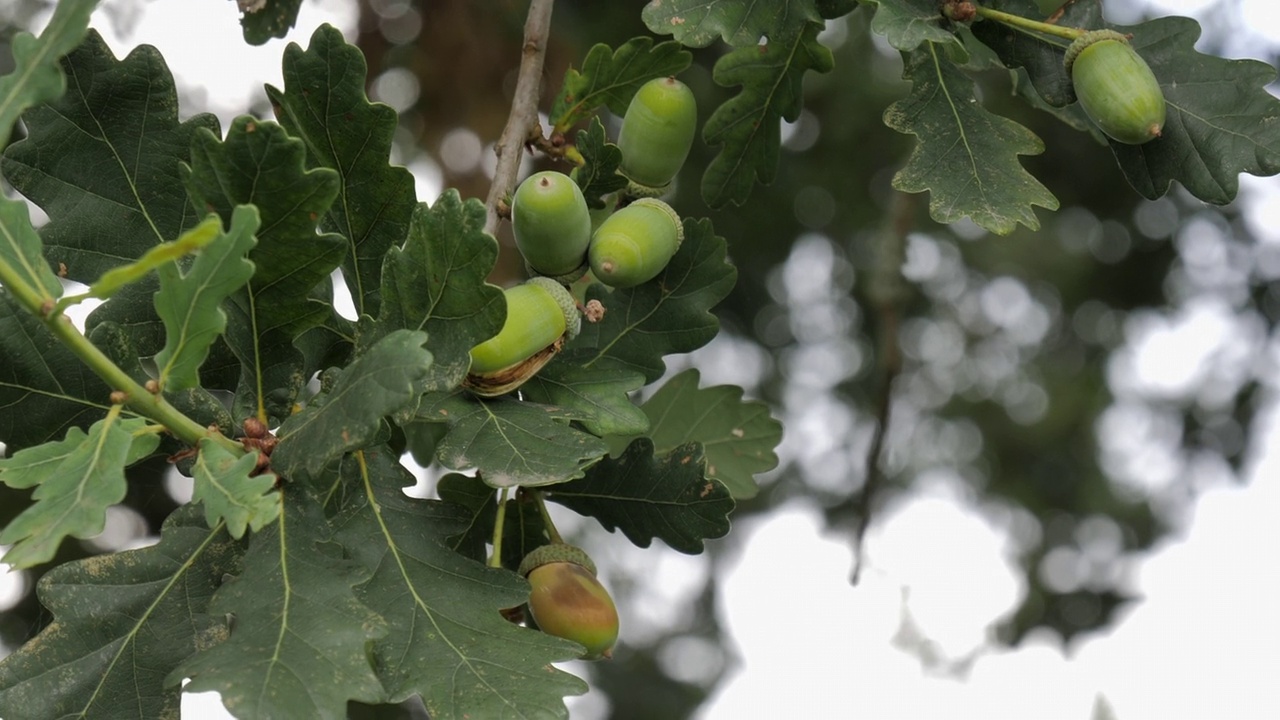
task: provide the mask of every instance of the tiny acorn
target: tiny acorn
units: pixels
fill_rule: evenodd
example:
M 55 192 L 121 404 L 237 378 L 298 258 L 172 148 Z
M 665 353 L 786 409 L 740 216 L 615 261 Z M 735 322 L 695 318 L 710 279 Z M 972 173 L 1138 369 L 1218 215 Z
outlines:
M 585 198 L 577 184 L 571 177 L 555 171 L 544 171 L 533 174 L 520 184 L 512 198 L 512 226 L 515 242 L 531 271 L 569 284 L 586 271 L 585 257 L 592 230 L 592 221 Z
M 581 548 L 562 543 L 539 546 L 524 558 L 517 572 L 529 581 L 531 588 L 528 604 L 531 625 L 548 634 L 578 643 L 585 648 L 584 660 L 610 659 L 618 636 L 619 619 L 616 607 L 610 595 L 596 577 L 596 566 Z
M 1066 52 L 1064 62 L 1079 101 L 1086 114 L 1107 136 L 1120 143 L 1140 145 L 1161 136 L 1166 116 L 1166 102 L 1158 81 L 1148 65 L 1131 45 L 1125 35 L 1112 30 L 1094 30 L 1086 33 L 1074 41 Z
M 675 254 L 683 240 L 683 228 L 678 214 L 665 202 L 652 198 L 643 198 L 617 211 L 602 222 L 593 235 L 588 252 L 588 257 L 592 273 L 601 282 L 614 288 L 626 288 L 638 285 L 654 278 L 663 270 Z
M 470 352 L 471 366 L 463 384 L 481 397 L 492 397 L 513 391 L 536 374 L 562 347 L 563 343 L 576 337 L 581 327 L 581 317 L 574 299 L 559 282 L 545 277 L 534 277 L 522 284 L 504 290 L 507 312 L 506 320 L 497 335 L 473 347 Z
M 639 88 L 625 112 L 617 144 L 622 153 L 620 172 L 632 182 L 626 193 L 632 197 L 654 197 L 662 194 L 683 165 L 690 151 L 695 136 L 697 116 L 696 99 L 687 85 L 673 77 L 651 79 Z

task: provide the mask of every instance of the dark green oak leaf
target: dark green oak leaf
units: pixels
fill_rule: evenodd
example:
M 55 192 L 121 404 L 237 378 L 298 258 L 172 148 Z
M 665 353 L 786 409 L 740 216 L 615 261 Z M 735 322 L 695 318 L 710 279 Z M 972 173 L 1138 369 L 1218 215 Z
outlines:
M 7 290 L 0 288 L 0 441 L 5 443 L 10 453 L 60 437 L 73 427 L 85 428 L 105 415 L 110 406 L 110 388 L 48 330 L 41 321 L 14 300 Z
M 501 610 L 522 604 L 530 593 L 527 583 L 510 571 L 490 568 L 453 550 L 448 540 L 466 532 L 469 513 L 455 504 L 407 497 L 401 489 L 414 481 L 389 450 L 364 452 L 362 472 L 344 471 L 357 491 L 349 494 L 335 519 L 336 537 L 348 555 L 372 574 L 356 588 L 358 598 L 396 630 L 371 645 L 376 669 L 391 703 L 419 695 L 432 718 L 568 718 L 562 697 L 586 692 L 586 683 L 550 665 L 575 657 L 582 649 L 571 643 L 512 624 L 500 615 Z M 348 459 L 343 468 L 361 465 Z
M 553 103 L 549 117 L 555 132 L 564 133 L 601 106 L 607 106 L 616 116 L 623 116 L 635 92 L 646 82 L 654 78 L 674 76 L 690 66 L 692 55 L 677 42 L 665 42 L 654 45 L 653 38 L 641 36 L 630 39 L 615 50 L 604 44 L 593 45 L 579 70 L 568 68 L 558 96 Z
M 105 526 L 107 508 L 122 501 L 127 491 L 124 469 L 130 458 L 142 457 L 154 450 L 160 440 L 155 434 L 141 432 L 148 422 L 142 418 L 121 419 L 113 414 L 91 426 L 87 434 L 77 428 L 71 428 L 62 442 L 30 448 L 2 463 L 20 463 L 25 470 L 21 482 L 35 485 L 33 501 L 0 532 L 0 544 L 12 545 L 1 560 L 17 568 L 26 568 L 52 559 L 64 537 L 87 538 L 99 534 Z M 0 464 L 0 481 L 8 474 Z M 33 457 L 40 459 L 39 465 L 28 461 Z
M 209 601 L 227 574 L 236 572 L 243 549 L 224 532 L 207 528 L 197 507 L 185 504 L 165 519 L 157 545 L 78 560 L 55 567 L 41 578 L 36 591 L 54 620 L 34 639 L 0 662 L 0 717 L 39 720 L 70 717 L 91 718 L 119 717 L 126 707 L 131 718 L 178 718 L 182 687 L 165 679 L 170 670 L 185 658 L 227 636 L 227 617 L 209 613 Z
M 389 249 L 382 270 L 382 303 L 377 323 L 361 325 L 360 345 L 373 342 L 386 333 L 399 329 L 424 330 L 430 335 L 434 363 L 423 380 L 423 391 L 450 391 L 462 382 L 470 366 L 470 348 L 499 332 L 506 317 L 506 304 L 502 289 L 485 281 L 494 268 L 498 255 L 498 242 L 483 229 L 487 215 L 483 203 L 473 198 L 463 201 L 456 190 L 447 190 L 429 207 L 421 203 L 415 210 L 404 246 Z
M 585 467 L 607 453 L 607 446 L 597 437 L 572 427 L 567 421 L 580 418 L 579 413 L 556 407 L 521 401 L 506 397 L 483 399 L 464 391 L 448 394 L 427 394 L 419 408 L 419 419 L 447 423 L 450 431 L 438 442 L 436 453 L 440 462 L 450 469 L 460 470 L 475 468 L 488 485 L 499 488 L 516 486 L 533 487 L 557 483 L 581 476 Z
M 1201 32 L 1198 22 L 1182 17 L 1164 17 L 1131 27 L 1115 26 L 1119 32 L 1132 35 L 1131 44 L 1154 72 L 1167 101 L 1167 116 L 1161 137 L 1139 146 L 1110 141 L 1111 147 L 1128 181 L 1143 196 L 1152 200 L 1165 195 L 1175 180 L 1202 201 L 1220 205 L 1231 202 L 1238 193 L 1240 172 L 1267 177 L 1280 171 L 1280 101 L 1266 90 L 1276 76 L 1275 68 L 1256 60 L 1231 60 L 1197 52 L 1193 47 Z
M 177 96 L 172 76 L 156 48 L 144 45 L 133 50 L 124 60 L 116 60 L 100 35 L 90 30 L 81 45 L 64 58 L 61 66 L 68 79 L 68 90 L 56 100 L 29 110 L 23 118 L 29 137 L 6 148 L 0 167 L 13 187 L 45 210 L 51 220 L 40 231 L 47 259 L 55 266 L 65 266 L 68 278 L 89 284 L 111 268 L 130 263 L 156 244 L 175 239 L 204 216 L 189 203 L 179 178 L 179 161 L 187 159 L 194 134 L 203 127 L 217 133 L 217 117 L 204 113 L 179 124 Z M 77 162 L 56 162 L 63 157 L 75 157 Z
M 763 36 L 773 41 L 786 41 L 801 33 L 806 23 L 817 21 L 821 19 L 815 0 L 776 0 L 768 3 L 755 0 L 653 0 L 642 11 L 642 19 L 652 32 L 672 35 L 679 42 L 690 47 L 706 47 L 718 38 L 735 47 L 755 46 Z
M 618 146 L 608 142 L 603 126 L 598 118 L 593 118 L 587 130 L 580 131 L 577 136 L 576 148 L 583 158 L 584 164 L 577 169 L 575 179 L 587 202 L 589 208 L 600 209 L 606 207 L 603 197 L 627 187 L 628 180 L 617 172 L 622 160 L 622 154 Z
M 64 0 L 56 5 L 52 16 L 38 39 L 27 32 L 19 32 L 10 39 L 14 68 L 10 73 L 0 78 L 0 148 L 7 146 L 11 131 L 18 118 L 27 108 L 57 99 L 65 91 L 66 80 L 59 66 L 59 60 L 79 45 L 88 28 L 89 18 L 98 0 Z
M 401 410 L 418 398 L 418 388 L 432 361 L 432 354 L 422 347 L 428 336 L 420 331 L 398 330 L 386 336 L 347 367 L 336 373 L 332 387 L 319 395 L 310 405 L 288 419 L 279 429 L 280 443 L 272 455 L 272 469 L 287 478 L 297 474 L 316 477 L 331 460 L 351 450 L 366 446 L 376 435 L 385 417 Z
M 903 76 L 913 82 L 910 96 L 891 105 L 884 113 L 885 124 L 897 131 L 917 135 L 917 144 L 906 164 L 893 178 L 893 187 L 911 193 L 930 191 L 930 214 L 937 222 L 950 223 L 969 216 L 977 225 L 997 234 L 1010 234 L 1019 223 L 1036 230 L 1040 226 L 1033 205 L 1057 210 L 1058 200 L 1019 163 L 1018 156 L 1043 152 L 1043 142 L 1022 125 L 988 112 L 975 100 L 974 81 L 939 53 L 939 47 L 930 43 L 904 55 L 906 66 Z
M 619 458 L 608 458 L 593 466 L 582 479 L 550 487 L 545 490 L 548 498 L 581 514 L 596 518 L 608 530 L 620 529 L 637 547 L 648 547 L 655 537 L 682 553 L 695 554 L 702 552 L 704 540 L 723 537 L 731 528 L 728 516 L 735 506 L 729 491 L 721 482 L 707 476 L 702 447 L 697 443 L 682 444 L 662 457 L 655 456 L 653 442 L 647 438 L 637 438 Z
M 285 50 L 283 63 L 284 91 L 267 85 L 266 91 L 279 121 L 291 135 L 305 142 L 309 166 L 335 169 L 339 177 L 339 196 L 322 218 L 321 228 L 345 236 L 349 248 L 342 266 L 358 314 L 377 317 L 383 257 L 392 246 L 404 242 L 416 201 L 412 176 L 406 168 L 390 165 L 389 157 L 398 119 L 394 109 L 384 104 L 370 102 L 366 96 L 367 66 L 360 49 L 346 43 L 340 31 L 326 24 L 316 30 L 306 51 L 292 42 Z
M 746 201 L 756 180 L 763 184 L 771 183 L 777 171 L 781 132 L 780 120 L 797 120 L 802 109 L 802 81 L 806 71 L 829 72 L 835 64 L 831 52 L 817 41 L 818 32 L 824 27 L 821 23 L 811 23 L 790 38 L 770 40 L 766 45 L 742 47 L 720 58 L 713 69 L 713 81 L 724 87 L 742 86 L 741 92 L 718 107 L 703 126 L 703 139 L 710 146 L 723 146 L 704 172 L 701 188 L 704 200 L 713 208 L 720 208 L 731 202 L 739 206 Z
M 606 313 L 599 323 L 583 323 L 581 334 L 566 346 L 584 366 L 614 363 L 641 373 L 646 382 L 657 381 L 665 371 L 664 355 L 695 350 L 710 341 L 718 330 L 719 322 L 709 310 L 732 290 L 737 277 L 737 270 L 726 261 L 726 245 L 723 238 L 716 236 L 709 220 L 685 219 L 683 223 L 685 238 L 674 257 L 657 277 L 636 287 L 611 291 L 599 284 L 589 287 L 587 298 L 601 303 Z
M 278 521 L 251 537 L 241 572 L 218 589 L 207 611 L 235 616 L 229 638 L 188 658 L 169 673 L 170 683 L 190 676 L 189 692 L 218 691 L 225 706 L 237 717 L 280 718 L 294 717 L 321 720 L 345 720 L 348 701 L 381 702 L 386 697 L 367 655 L 367 644 L 386 635 L 389 629 L 384 619 L 357 598 L 352 586 L 369 579 L 366 567 L 325 550 L 332 531 L 319 503 L 302 484 L 288 484 L 278 500 L 284 506 Z
M 347 242 L 340 234 L 317 232 L 318 218 L 330 208 L 339 191 L 339 174 L 328 168 L 307 169 L 305 143 L 289 136 L 279 124 L 242 115 L 234 120 L 224 141 L 209 131 L 197 132 L 191 152 L 190 165 L 182 165 L 182 179 L 193 202 L 202 210 L 218 213 L 228 225 L 237 206 L 255 204 L 261 217 L 258 242 L 249 255 L 256 268 L 241 302 L 251 308 L 258 334 L 279 330 L 291 340 L 302 332 L 323 322 L 332 311 L 330 304 L 316 300 L 313 293 L 341 263 Z
M 285 37 L 295 24 L 303 0 L 265 0 L 263 7 L 255 12 L 245 12 L 240 19 L 244 40 L 251 45 L 262 45 L 272 39 Z
M 646 385 L 644 376 L 635 370 L 615 366 L 606 359 L 585 367 L 564 354 L 556 357 L 521 387 L 521 396 L 529 401 L 566 408 L 578 414 L 578 421 L 586 430 L 598 436 L 644 434 L 649 428 L 649 419 L 628 395 Z
M 973 23 L 971 27 L 973 36 L 994 51 L 1004 65 L 1012 69 L 1023 68 L 1039 96 L 1051 107 L 1062 108 L 1075 102 L 1076 98 L 1070 77 L 1064 67 L 1065 52 L 1071 41 L 1016 28 L 994 21 L 983 20 Z M 1077 0 L 1064 6 L 1062 15 L 1055 20 L 1055 24 L 1065 27 L 1094 28 L 1103 27 L 1100 0 Z M 994 7 L 1005 12 L 1040 20 L 1042 16 L 1036 4 L 1030 0 L 1007 0 Z
M 871 27 L 873 32 L 884 37 L 892 47 L 904 52 L 914 50 L 924 43 L 952 43 L 956 41 L 941 11 L 940 4 L 935 0 L 863 0 L 863 3 L 876 5 Z
M 707 462 L 707 476 L 722 482 L 736 500 L 754 497 L 759 490 L 753 476 L 772 469 L 779 463 L 775 450 L 782 438 L 782 425 L 770 415 L 768 406 L 762 402 L 744 401 L 742 388 L 728 384 L 699 389 L 699 371 L 691 368 L 669 379 L 642 407 L 652 426 L 646 434 L 653 443 L 657 454 L 665 454 L 688 442 L 701 443 Z M 611 445 L 621 450 L 620 446 L 611 441 Z
M 234 119 L 225 141 L 204 130 L 196 135 L 189 164 L 182 167 L 183 180 L 195 205 L 219 214 L 228 223 L 237 205 L 254 204 L 261 214 L 258 242 L 249 255 L 255 266 L 253 278 L 223 306 L 228 315 L 227 346 L 240 362 L 234 408 L 238 420 L 251 416 L 275 425 L 288 416 L 307 375 L 304 356 L 293 344 L 301 334 L 318 327 L 336 315 L 330 303 L 316 296 L 329 291 L 329 275 L 340 265 L 347 250 L 346 238 L 335 233 L 317 232 L 318 219 L 330 208 L 339 191 L 339 175 L 330 168 L 306 169 L 306 144 L 289 136 L 280 125 L 244 116 Z

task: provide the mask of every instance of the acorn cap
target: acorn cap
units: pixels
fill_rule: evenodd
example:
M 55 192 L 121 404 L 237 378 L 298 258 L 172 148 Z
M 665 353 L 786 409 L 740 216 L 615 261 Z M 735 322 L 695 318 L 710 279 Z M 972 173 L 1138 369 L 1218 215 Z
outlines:
M 624 191 L 625 196 L 633 198 L 656 198 L 664 195 L 671 189 L 672 183 L 669 182 L 661 186 L 655 187 L 642 184 L 628 178 L 628 184 Z
M 655 198 L 642 198 L 631 203 L 631 206 L 649 207 L 660 211 L 666 214 L 673 224 L 676 230 L 676 248 L 678 249 L 682 243 L 684 238 L 683 224 L 679 215 L 670 205 L 663 201 Z
M 576 302 L 573 297 L 561 282 L 549 277 L 538 276 L 529 279 L 526 283 L 536 285 L 546 290 L 555 300 L 564 315 L 565 325 L 565 341 L 571 340 L 579 334 L 581 327 L 581 316 Z
M 518 569 L 518 574 L 524 577 L 538 567 L 552 563 L 565 562 L 576 564 L 587 570 L 592 576 L 596 576 L 596 567 L 594 563 L 586 553 L 578 547 L 563 543 L 554 543 L 541 546 L 530 552 L 523 560 Z
M 1113 40 L 1129 45 L 1129 40 L 1126 35 L 1110 29 L 1088 31 L 1073 41 L 1066 51 L 1064 59 L 1064 67 L 1069 76 L 1075 61 L 1081 52 L 1087 47 L 1098 42 L 1106 40 Z

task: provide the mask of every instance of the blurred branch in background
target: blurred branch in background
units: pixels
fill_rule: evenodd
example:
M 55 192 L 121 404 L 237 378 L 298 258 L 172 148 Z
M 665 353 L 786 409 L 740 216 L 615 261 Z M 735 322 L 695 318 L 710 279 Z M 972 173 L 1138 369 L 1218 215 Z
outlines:
M 865 482 L 854 500 L 858 517 L 854 538 L 855 558 L 851 581 L 857 584 L 865 558 L 864 543 L 866 532 L 871 523 L 876 496 L 885 480 L 881 457 L 890 422 L 894 382 L 902 369 L 902 357 L 899 342 L 900 318 L 909 290 L 902 275 L 902 268 L 906 260 L 906 238 L 914 224 L 914 213 L 919 196 L 897 191 L 893 196 L 889 212 L 885 219 L 868 294 L 868 298 L 878 317 L 876 333 L 878 383 L 875 433 L 866 459 Z

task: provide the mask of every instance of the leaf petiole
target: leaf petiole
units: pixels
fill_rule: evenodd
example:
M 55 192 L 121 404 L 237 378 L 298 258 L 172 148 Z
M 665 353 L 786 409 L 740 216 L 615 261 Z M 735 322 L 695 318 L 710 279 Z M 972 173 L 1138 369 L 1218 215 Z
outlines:
M 1074 40 L 1085 34 L 1087 30 L 1076 28 L 1055 25 L 984 7 L 975 5 L 976 14 L 983 18 L 996 21 L 1015 28 L 1024 29 L 1070 40 Z
M 509 488 L 503 487 L 499 493 L 497 509 L 492 540 L 493 550 L 488 563 L 489 567 L 502 568 L 502 547 L 506 508 Z
M 529 494 L 533 497 L 550 539 L 553 544 L 561 544 L 564 542 L 555 525 L 547 509 L 542 493 L 532 489 Z

